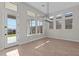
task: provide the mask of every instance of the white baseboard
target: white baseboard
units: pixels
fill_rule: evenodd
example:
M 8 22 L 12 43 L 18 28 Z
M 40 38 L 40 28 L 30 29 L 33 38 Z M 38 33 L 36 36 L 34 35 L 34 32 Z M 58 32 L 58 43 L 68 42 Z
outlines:
M 40 39 L 45 37 L 41 37 L 37 38 L 33 38 L 32 40 L 22 42 L 18 45 L 20 45 L 32 42 L 37 40 L 41 40 Z
M 53 38 L 63 40 L 75 42 L 79 42 L 79 40 L 75 40 L 74 38 L 74 40 L 70 39 L 62 38 L 53 37 L 47 36 L 49 38 Z

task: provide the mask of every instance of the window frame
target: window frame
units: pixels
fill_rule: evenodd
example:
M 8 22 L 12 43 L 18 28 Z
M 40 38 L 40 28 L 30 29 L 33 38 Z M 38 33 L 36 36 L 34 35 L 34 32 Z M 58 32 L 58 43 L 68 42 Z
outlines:
M 30 36 L 32 33 L 31 27 L 34 27 L 32 25 L 32 21 L 35 21 L 35 34 L 36 32 L 36 20 L 32 19 L 30 21 Z
M 65 29 L 72 29 L 73 27 L 73 19 L 71 18 L 69 19 L 65 19 Z M 71 21 L 70 22 L 70 20 L 71 20 Z M 67 25 L 67 23 L 68 23 L 68 24 Z M 71 27 L 70 28 L 70 26 L 71 26 Z
M 37 20 L 37 25 L 38 23 L 38 21 L 39 21 L 39 26 L 38 24 L 37 26 L 37 30 L 38 30 L 40 31 L 36 33 L 38 34 L 42 34 L 43 32 L 43 21 L 41 21 L 43 20 Z M 41 23 L 42 23 L 42 24 L 41 25 Z
M 54 29 L 54 21 L 50 22 L 49 23 L 49 29 Z M 52 25 L 51 26 L 51 24 L 52 24 Z
M 43 21 L 40 20 L 35 19 L 34 18 L 30 20 L 30 22 L 29 22 L 29 30 L 31 31 L 29 33 L 28 35 L 37 35 L 37 34 L 43 34 Z M 34 20 L 36 24 L 35 28 L 36 27 L 35 33 L 34 34 L 32 34 L 32 32 L 31 32 L 32 30 L 30 28 L 32 26 L 32 21 Z M 38 26 L 42 26 L 42 30 L 41 33 L 40 32 L 39 33 L 37 31 L 38 30 Z M 42 25 L 40 25 L 40 22 L 42 22 Z M 39 25 L 37 25 L 39 20 Z M 40 31 L 40 30 L 39 31 Z

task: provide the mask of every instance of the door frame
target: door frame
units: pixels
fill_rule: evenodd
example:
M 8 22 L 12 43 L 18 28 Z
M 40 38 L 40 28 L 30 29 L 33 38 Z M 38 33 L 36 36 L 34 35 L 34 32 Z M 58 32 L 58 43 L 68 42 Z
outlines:
M 7 27 L 7 23 L 8 15 L 16 16 L 16 20 L 17 18 L 17 12 L 15 11 L 11 11 L 13 10 L 7 9 L 5 7 L 5 18 L 4 23 L 5 21 L 5 27 Z M 7 48 L 13 46 L 18 45 L 18 43 L 17 40 L 18 42 L 17 37 L 17 33 L 16 36 L 16 42 L 15 43 L 7 44 L 7 32 L 8 34 L 7 30 L 9 29 L 5 28 L 4 31 L 5 29 L 5 35 L 4 33 L 5 37 L 5 48 Z M 17 19 L 16 21 L 16 34 L 17 32 Z

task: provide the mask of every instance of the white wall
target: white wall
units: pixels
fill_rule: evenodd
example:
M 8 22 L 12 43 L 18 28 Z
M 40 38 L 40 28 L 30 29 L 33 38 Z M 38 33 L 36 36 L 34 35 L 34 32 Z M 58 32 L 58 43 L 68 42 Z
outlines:
M 6 43 L 3 43 L 5 38 L 4 33 L 5 35 L 4 26 L 5 26 L 4 23 L 4 17 L 5 19 L 4 14 L 5 14 L 4 11 L 4 3 L 2 1 L 0 4 L 0 50 L 4 48 L 4 44 Z
M 50 17 L 52 14 L 53 13 L 57 11 L 64 10 L 68 8 L 73 7 L 79 5 L 79 2 L 50 2 L 49 7 L 50 5 L 49 9 Z M 51 9 L 51 7 L 52 7 L 52 8 Z
M 58 30 L 58 28 L 56 31 L 55 27 L 56 29 L 56 24 L 55 26 L 56 22 L 54 25 L 54 29 L 50 29 L 47 27 L 48 28 L 47 31 L 47 36 L 53 38 L 62 39 L 66 40 L 79 42 L 79 6 L 77 6 L 63 10 L 53 13 L 54 17 L 55 16 L 58 14 L 64 14 L 64 13 L 69 11 L 73 13 L 73 25 L 72 29 L 64 29 L 64 25 L 65 25 L 63 21 L 62 27 L 63 28 Z M 63 15 L 63 20 L 65 20 L 64 16 Z M 49 26 L 49 24 L 46 25 Z M 55 20 L 54 19 L 54 21 L 55 21 Z

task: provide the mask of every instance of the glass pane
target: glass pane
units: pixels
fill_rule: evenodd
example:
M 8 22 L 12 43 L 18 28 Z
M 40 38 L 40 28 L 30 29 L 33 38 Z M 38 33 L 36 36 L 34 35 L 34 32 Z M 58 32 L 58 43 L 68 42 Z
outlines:
M 36 27 L 31 27 L 31 31 L 33 35 L 34 34 L 36 33 Z
M 56 21 L 56 29 L 61 29 L 62 27 L 62 21 Z
M 32 22 L 32 26 L 36 26 L 36 21 L 34 19 Z
M 8 35 L 8 39 L 7 42 L 8 44 L 16 42 L 16 19 L 10 18 L 8 18 L 7 21 Z
M 43 24 L 41 20 L 40 22 L 40 26 L 44 25 Z
M 29 23 L 31 23 L 30 30 L 30 34 L 35 34 L 36 32 L 36 22 L 37 21 L 33 20 Z
M 40 26 L 39 28 L 40 23 L 38 19 L 37 24 L 37 33 L 40 33 Z
M 38 24 L 37 29 L 37 33 L 42 33 L 42 24 L 43 26 L 42 21 L 37 21 L 37 26 Z
M 49 29 L 53 29 L 53 22 L 49 22 Z
M 37 20 L 37 26 L 41 25 L 40 24 L 39 20 L 38 22 Z
M 40 33 L 43 33 L 43 26 L 40 26 Z
M 66 20 L 65 21 L 65 29 L 72 29 L 72 19 L 68 19 Z

